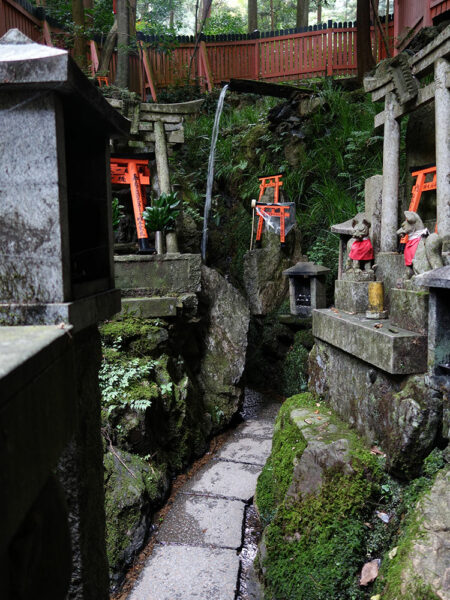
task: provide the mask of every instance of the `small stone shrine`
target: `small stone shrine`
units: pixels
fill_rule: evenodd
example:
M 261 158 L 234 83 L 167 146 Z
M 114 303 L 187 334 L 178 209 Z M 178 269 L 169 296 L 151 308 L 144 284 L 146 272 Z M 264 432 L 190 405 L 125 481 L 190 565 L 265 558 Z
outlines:
M 310 388 L 326 397 L 332 407 L 370 441 L 377 441 L 386 453 L 388 470 L 400 477 L 408 478 L 417 473 L 422 459 L 427 455 L 440 435 L 448 439 L 448 410 L 443 410 L 449 395 L 449 320 L 450 176 L 450 26 L 446 26 L 425 48 L 413 56 L 402 55 L 381 63 L 375 75 L 366 77 L 365 88 L 372 93 L 373 102 L 385 101 L 385 109 L 375 117 L 375 128 L 384 128 L 383 173 L 366 181 L 364 215 L 357 215 L 356 221 L 365 219 L 372 226 L 367 233 L 374 251 L 374 265 L 356 264 L 349 252 L 355 230 L 355 219 L 331 227 L 340 237 L 339 277 L 335 284 L 335 309 L 313 310 L 313 331 L 315 346 L 310 356 Z M 436 179 L 427 186 L 436 191 L 436 211 L 427 231 L 418 213 L 406 212 L 406 220 L 400 228 L 400 220 L 406 208 L 399 191 L 400 118 L 428 105 L 435 120 L 434 154 Z M 417 247 L 417 260 L 408 271 L 405 267 L 405 256 L 399 252 L 399 240 L 407 233 L 427 236 Z M 369 286 L 384 284 L 384 308 L 381 301 L 381 287 L 377 288 L 380 298 L 378 310 L 368 310 Z M 412 175 L 427 167 L 413 163 Z M 411 156 L 418 157 L 417 148 L 412 148 Z

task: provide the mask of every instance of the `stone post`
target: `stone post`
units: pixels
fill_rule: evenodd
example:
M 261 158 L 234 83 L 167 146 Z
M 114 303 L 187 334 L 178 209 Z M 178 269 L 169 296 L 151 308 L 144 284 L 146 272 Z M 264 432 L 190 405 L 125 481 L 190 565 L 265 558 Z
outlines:
M 399 164 L 400 128 L 394 114 L 396 103 L 395 97 L 393 93 L 386 94 L 385 107 L 384 142 L 383 145 L 383 186 L 381 220 L 380 252 L 395 252 L 397 248 L 397 238 L 396 231 L 398 227 L 398 198 Z
M 158 176 L 161 193 L 167 194 L 171 193 L 168 161 L 167 154 L 167 146 L 163 121 L 157 120 L 154 125 L 155 137 L 155 152 Z
M 50 341 L 35 350 L 37 368 L 47 371 L 44 359 L 50 360 L 55 386 L 44 378 L 42 388 L 29 390 L 24 402 L 33 412 L 22 411 L 20 404 L 11 402 L 11 439 L 16 440 L 25 423 L 41 444 L 30 446 L 23 461 L 19 447 L 14 454 L 11 442 L 0 444 L 0 465 L 7 463 L 10 475 L 9 487 L 15 495 L 8 500 L 20 509 L 12 530 L 0 536 L 0 574 L 11 581 L 11 594 L 6 599 L 35 597 L 108 600 L 108 566 L 106 552 L 102 447 L 98 374 L 102 350 L 96 323 L 120 311 L 120 291 L 114 288 L 109 150 L 110 136 L 127 136 L 129 123 L 111 107 L 75 64 L 66 51 L 36 44 L 17 30 L 10 30 L 0 41 L 0 314 L 0 323 L 12 331 L 20 329 L 26 341 L 37 330 Z M 66 330 L 67 362 L 57 362 L 58 349 L 50 346 Z M 55 572 L 46 577 L 42 568 L 30 569 L 38 550 Z M 40 523 L 44 536 L 35 526 L 34 533 L 29 533 L 32 523 Z M 26 372 L 31 382 L 37 379 L 30 366 Z M 45 581 L 45 594 L 40 592 L 43 577 Z M 0 485 L 3 495 L 8 496 L 6 487 Z M 28 360 L 27 352 L 22 351 L 23 361 Z M 58 560 L 60 551 L 65 560 Z
M 437 215 L 438 233 L 442 236 L 446 236 L 450 235 L 450 91 L 447 87 L 446 82 L 446 76 L 450 72 L 448 60 L 440 57 L 435 63 L 435 82 L 436 86 L 435 99 L 436 149 L 437 187 Z

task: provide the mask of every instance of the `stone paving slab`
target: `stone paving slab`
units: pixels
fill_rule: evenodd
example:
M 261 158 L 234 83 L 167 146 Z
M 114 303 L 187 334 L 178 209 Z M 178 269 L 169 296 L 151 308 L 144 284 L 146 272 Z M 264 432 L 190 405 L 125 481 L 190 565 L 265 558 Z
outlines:
M 272 443 L 270 439 L 260 439 L 249 437 L 241 437 L 241 438 L 228 441 L 221 449 L 216 458 L 230 460 L 240 462 L 249 463 L 263 466 L 271 451 L 271 447 Z
M 234 599 L 237 583 L 237 578 L 239 567 L 239 558 L 234 550 L 205 548 L 186 546 L 156 546 L 148 566 L 143 570 L 141 578 L 127 600 L 228 600 Z
M 260 466 L 214 460 L 208 464 L 193 477 L 183 490 L 186 492 L 198 492 L 208 494 L 240 499 L 246 502 L 254 495 L 257 479 L 261 470 Z
M 248 421 L 243 423 L 239 425 L 233 433 L 231 437 L 233 439 L 243 437 L 252 437 L 266 439 L 272 439 L 273 434 L 274 424 L 273 420 L 257 420 L 253 421 Z
M 157 542 L 169 542 L 193 545 L 213 545 L 228 548 L 239 548 L 242 543 L 242 523 L 244 516 L 245 504 L 241 501 L 216 498 L 210 498 L 179 494 L 159 530 L 157 537 Z

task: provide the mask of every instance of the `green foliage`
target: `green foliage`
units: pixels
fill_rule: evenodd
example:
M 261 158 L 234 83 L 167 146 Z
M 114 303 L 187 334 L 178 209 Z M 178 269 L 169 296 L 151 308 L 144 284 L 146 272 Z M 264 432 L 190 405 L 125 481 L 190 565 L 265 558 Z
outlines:
M 307 387 L 308 373 L 308 359 L 309 351 L 303 344 L 305 331 L 300 331 L 295 336 L 294 343 L 286 355 L 283 365 L 283 395 L 290 396 L 306 391 Z
M 102 396 L 102 405 L 106 410 L 107 415 L 118 408 L 123 408 L 128 406 L 134 410 L 143 412 L 151 406 L 151 400 L 155 395 L 155 390 L 148 379 L 149 375 L 153 372 L 156 364 L 154 361 L 135 358 L 122 362 L 109 362 L 105 358 L 99 372 L 99 383 Z
M 303 135 L 296 156 L 300 164 L 294 168 L 290 166 L 286 149 L 295 139 L 287 130 L 270 131 L 265 114 L 278 102 L 274 99 L 227 93 L 216 151 L 214 201 L 221 219 L 221 227 L 226 228 L 227 216 L 224 204 L 224 196 L 236 197 L 246 208 L 252 198 L 257 198 L 259 193 L 258 177 L 264 174 L 283 173 L 283 191 L 287 200 L 296 202 L 297 221 L 302 237 L 302 246 L 309 259 L 332 269 L 330 280 L 336 275 L 338 259 L 338 238 L 330 232 L 330 226 L 350 218 L 363 207 L 364 182 L 366 178 L 382 171 L 382 138 L 373 134 L 373 121 L 377 108 L 363 92 L 346 92 L 334 87 L 332 82 L 322 82 L 314 91 L 323 103 L 313 114 L 303 118 L 299 127 Z M 182 185 L 185 198 L 201 212 L 203 206 L 207 164 L 214 115 L 207 113 L 186 122 L 186 144 L 177 156 L 177 182 Z
M 143 218 L 148 231 L 161 231 L 165 232 L 175 230 L 176 220 L 180 213 L 181 201 L 177 199 L 177 193 L 174 192 L 169 194 L 161 194 L 158 199 L 154 199 L 151 206 L 147 206 L 143 213 Z
M 244 15 L 239 12 L 232 10 L 225 6 L 218 8 L 214 7 L 211 15 L 207 20 L 202 33 L 209 35 L 213 35 L 231 33 L 247 33 L 247 21 Z
M 112 226 L 114 231 L 117 231 L 120 223 L 120 220 L 123 215 L 123 209 L 124 209 L 123 205 L 120 205 L 117 197 L 114 197 L 112 201 Z

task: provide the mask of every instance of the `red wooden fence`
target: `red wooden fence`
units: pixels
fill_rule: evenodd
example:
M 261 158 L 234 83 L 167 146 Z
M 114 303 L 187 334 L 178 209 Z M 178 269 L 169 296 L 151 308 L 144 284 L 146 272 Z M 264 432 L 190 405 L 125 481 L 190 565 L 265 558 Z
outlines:
M 334 26 L 311 31 L 248 40 L 226 41 L 206 41 L 207 54 L 215 84 L 234 78 L 260 79 L 270 81 L 282 81 L 295 80 L 332 75 L 339 76 L 356 74 L 356 27 L 340 27 Z M 153 49 L 147 50 L 158 87 L 164 87 L 186 80 L 188 66 L 195 46 L 191 43 L 176 45 L 170 53 L 162 54 Z M 378 34 L 376 48 L 374 40 L 374 52 L 379 60 L 386 57 L 384 44 Z M 389 23 L 391 54 L 393 51 L 393 22 Z M 200 67 L 200 76 L 204 75 Z

